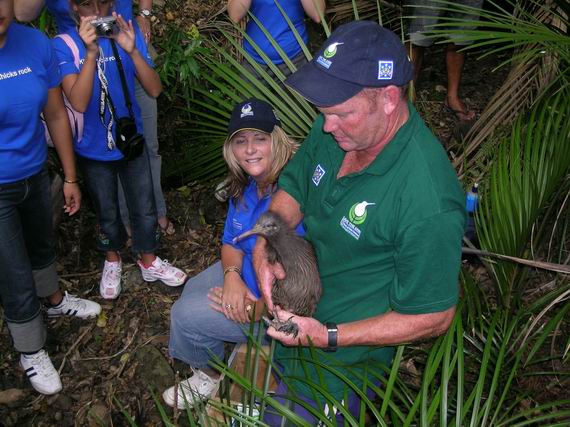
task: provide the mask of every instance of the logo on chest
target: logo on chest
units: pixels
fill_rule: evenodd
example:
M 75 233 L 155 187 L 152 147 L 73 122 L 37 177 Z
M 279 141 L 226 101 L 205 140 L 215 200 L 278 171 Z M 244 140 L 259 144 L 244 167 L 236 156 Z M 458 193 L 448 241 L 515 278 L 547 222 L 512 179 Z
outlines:
M 348 214 L 348 218 L 345 216 L 343 216 L 340 222 L 340 226 L 349 234 L 356 239 L 359 240 L 361 234 L 361 230 L 358 226 L 362 225 L 366 221 L 367 215 L 367 208 L 376 204 L 365 201 L 361 201 L 363 202 L 356 203 L 351 207 Z
M 232 218 L 232 224 L 234 229 L 238 230 L 242 230 L 243 228 L 243 224 L 238 221 L 234 218 L 233 220 Z
M 312 180 L 316 187 L 317 186 L 318 186 L 321 180 L 325 174 L 326 172 L 320 164 L 318 164 L 316 168 L 312 177 Z

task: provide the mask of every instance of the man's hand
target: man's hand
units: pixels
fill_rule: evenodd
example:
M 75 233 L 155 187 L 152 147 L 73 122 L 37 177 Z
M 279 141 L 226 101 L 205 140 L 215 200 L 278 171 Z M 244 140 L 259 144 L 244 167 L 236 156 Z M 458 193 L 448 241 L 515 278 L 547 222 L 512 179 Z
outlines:
M 266 243 L 265 239 L 260 236 L 258 236 L 255 248 L 253 254 L 253 264 L 257 276 L 259 288 L 263 296 L 269 312 L 272 313 L 274 309 L 272 298 L 272 287 L 275 280 L 281 280 L 285 278 L 285 272 L 282 266 L 278 263 L 272 265 L 267 261 Z
M 267 334 L 287 346 L 298 346 L 296 345 L 307 346 L 312 345 L 319 348 L 324 348 L 328 346 L 328 331 L 325 325 L 313 318 L 297 316 L 276 306 L 273 313 L 275 317 L 282 321 L 290 319 L 298 326 L 298 333 L 297 337 L 277 331 L 271 325 L 267 330 Z

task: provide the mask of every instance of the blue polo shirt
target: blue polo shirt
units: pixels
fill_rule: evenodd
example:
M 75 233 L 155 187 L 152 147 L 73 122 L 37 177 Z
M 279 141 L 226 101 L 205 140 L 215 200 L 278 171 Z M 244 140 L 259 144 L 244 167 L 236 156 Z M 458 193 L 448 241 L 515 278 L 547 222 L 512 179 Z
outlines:
M 274 0 L 253 0 L 249 11 L 260 21 L 268 32 L 290 59 L 296 56 L 302 51 L 302 49 Z M 308 33 L 304 22 L 305 16 L 303 7 L 300 0 L 282 0 L 278 2 L 293 24 L 305 44 L 308 43 Z M 253 19 L 250 19 L 246 28 L 246 32 L 261 49 L 271 60 L 274 64 L 280 64 L 284 62 L 262 30 Z M 258 63 L 264 64 L 265 62 L 248 41 L 244 39 L 244 50 Z
M 46 160 L 47 150 L 44 134 L 44 127 L 39 116 L 47 102 L 49 89 L 56 87 L 60 84 L 61 79 L 56 58 L 48 38 L 42 32 L 13 22 L 8 29 L 5 44 L 0 50 L 0 184 L 14 182 L 32 176 L 41 170 Z
M 82 137 L 75 145 L 75 151 L 80 155 L 90 159 L 102 161 L 110 161 L 122 159 L 122 155 L 116 147 L 109 149 L 107 145 L 107 130 L 100 118 L 99 111 L 101 84 L 95 72 L 92 95 L 84 116 L 84 128 Z M 102 53 L 99 57 L 103 62 L 104 73 L 108 83 L 110 96 L 115 107 L 117 118 L 129 116 L 116 62 L 109 39 L 100 37 L 98 43 Z M 142 134 L 143 130 L 140 109 L 136 102 L 134 92 L 135 66 L 129 55 L 117 45 L 125 74 L 128 91 L 132 104 L 133 112 L 138 132 Z M 77 74 L 81 71 L 75 66 L 72 52 L 64 41 L 57 37 L 52 40 L 59 63 L 60 70 L 63 77 L 72 74 Z M 146 46 L 139 30 L 135 27 L 136 41 L 136 47 L 150 66 L 154 65 L 148 54 Z M 77 31 L 73 29 L 67 33 L 73 38 L 79 51 L 80 68 L 83 64 L 86 54 L 86 49 Z M 109 122 L 110 118 L 109 108 L 106 106 L 104 120 L 105 124 Z
M 238 201 L 234 198 L 230 199 L 222 240 L 222 244 L 227 244 L 244 253 L 242 268 L 242 278 L 248 287 L 255 296 L 259 298 L 260 293 L 255 272 L 253 267 L 252 258 L 257 236 L 250 236 L 234 244 L 233 239 L 243 233 L 253 228 L 260 215 L 268 210 L 271 200 L 271 195 L 266 195 L 262 198 L 258 198 L 256 182 L 251 178 L 250 181 L 244 192 L 242 199 Z M 299 224 L 296 229 L 297 234 L 304 235 L 304 229 L 302 224 Z

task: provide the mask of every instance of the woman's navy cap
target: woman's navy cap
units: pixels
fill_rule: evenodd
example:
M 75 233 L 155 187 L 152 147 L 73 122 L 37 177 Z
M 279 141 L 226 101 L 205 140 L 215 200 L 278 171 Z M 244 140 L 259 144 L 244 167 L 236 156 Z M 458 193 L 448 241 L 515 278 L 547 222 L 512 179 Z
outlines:
M 229 140 L 238 132 L 245 129 L 259 130 L 267 133 L 271 133 L 276 125 L 280 127 L 280 123 L 272 106 L 265 101 L 253 98 L 240 102 L 235 106 L 232 112 L 228 128 Z
M 399 38 L 392 32 L 371 21 L 353 21 L 337 28 L 326 41 L 311 61 L 300 68 L 285 80 L 286 84 L 315 105 L 325 107 L 339 104 L 349 99 L 367 87 L 403 86 L 413 79 L 413 67 L 408 57 L 404 46 Z

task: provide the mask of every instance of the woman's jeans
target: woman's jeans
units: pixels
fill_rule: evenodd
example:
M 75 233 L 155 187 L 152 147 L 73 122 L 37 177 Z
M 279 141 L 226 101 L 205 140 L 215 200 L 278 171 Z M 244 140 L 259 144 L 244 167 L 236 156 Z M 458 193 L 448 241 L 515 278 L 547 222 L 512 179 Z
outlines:
M 160 237 L 152 188 L 152 183 L 147 154 L 145 149 L 143 154 L 133 160 L 99 161 L 77 156 L 80 167 L 96 213 L 99 229 L 97 235 L 97 248 L 103 251 L 120 251 L 127 239 L 127 235 L 121 219 L 119 208 L 118 189 L 119 178 L 124 191 L 128 208 L 132 234 L 132 250 L 137 253 L 154 253 L 158 247 L 158 242 Z
M 47 170 L 41 172 L 26 179 L 11 183 L 0 185 L 0 295 L 6 321 L 13 340 L 15 349 L 21 352 L 34 352 L 42 348 L 45 342 L 46 332 L 41 313 L 41 305 L 38 297 L 46 297 L 58 291 L 58 280 L 55 265 L 54 235 L 52 222 L 51 187 Z
M 149 158 L 151 174 L 152 174 L 153 191 L 158 219 L 166 216 L 167 210 L 161 184 L 161 157 L 159 153 L 159 146 L 157 134 L 157 103 L 156 99 L 149 96 L 145 91 L 141 84 L 135 78 L 135 95 L 136 101 L 141 110 L 141 117 L 143 124 L 143 132 L 145 141 L 145 145 Z M 119 197 L 121 217 L 125 225 L 129 225 L 129 214 L 124 194 L 121 186 L 119 186 Z
M 221 262 L 217 262 L 186 282 L 182 296 L 176 301 L 171 310 L 171 322 L 169 352 L 171 356 L 188 364 L 194 368 L 201 369 L 207 367 L 211 359 L 216 356 L 222 361 L 224 354 L 224 342 L 241 343 L 248 341 L 249 324 L 239 324 L 227 318 L 221 313 L 216 311 L 210 307 L 211 302 L 207 296 L 210 289 L 223 286 L 223 274 Z M 258 324 L 253 329 L 256 337 Z

